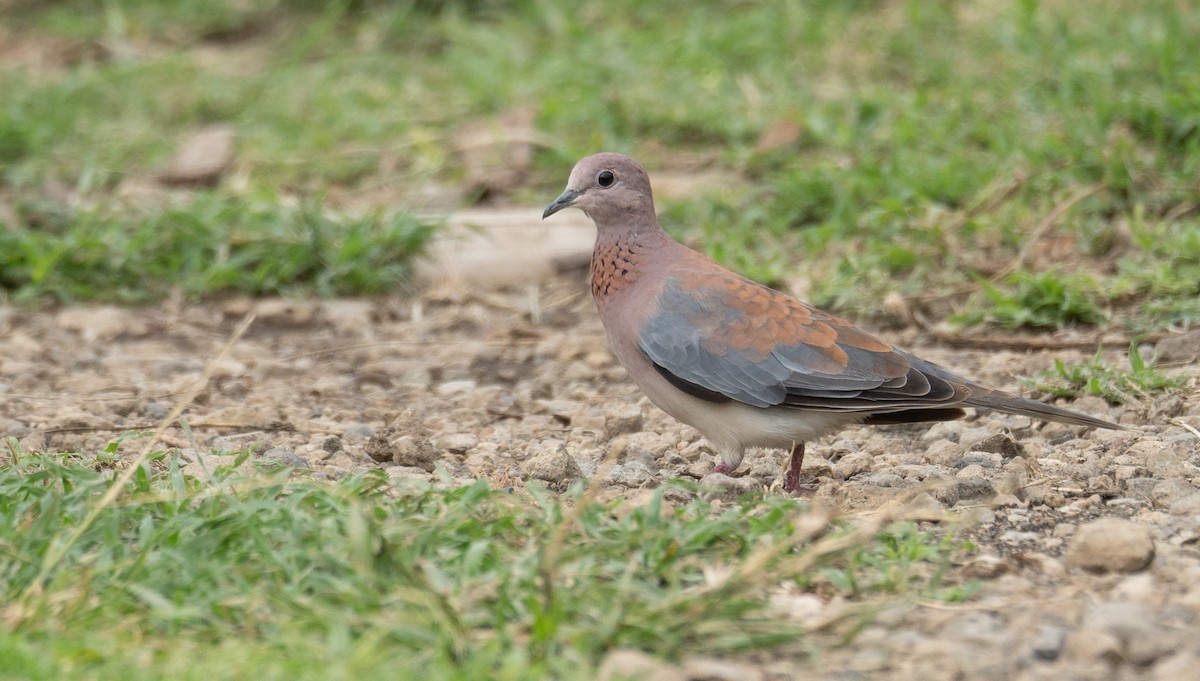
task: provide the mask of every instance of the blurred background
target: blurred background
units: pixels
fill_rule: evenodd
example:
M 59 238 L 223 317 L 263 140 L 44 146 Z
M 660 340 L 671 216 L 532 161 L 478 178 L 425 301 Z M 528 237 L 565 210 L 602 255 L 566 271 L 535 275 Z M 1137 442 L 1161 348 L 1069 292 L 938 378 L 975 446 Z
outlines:
M 0 0 L 0 649 L 0 679 L 449 679 L 1196 678 L 1197 516 L 1200 506 L 1200 176 L 1200 3 L 1190 0 L 605 0 Z M 756 452 L 717 497 L 696 483 L 714 463 L 696 434 L 648 407 L 609 354 L 581 269 L 503 290 L 483 285 L 448 291 L 422 269 L 469 225 L 506 225 L 499 247 L 535 249 L 570 233 L 586 259 L 594 231 L 576 210 L 539 220 L 578 158 L 603 149 L 630 153 L 649 169 L 664 228 L 732 268 L 841 314 L 964 374 L 1135 427 L 1102 435 L 996 416 L 923 428 L 851 429 L 814 447 L 805 468 L 822 489 L 803 502 L 773 494 L 784 452 Z
M 411 279 L 411 260 L 438 232 L 442 215 L 466 207 L 544 206 L 559 191 L 574 160 L 601 149 L 630 153 L 650 169 L 667 229 L 735 269 L 846 313 L 904 324 L 914 319 L 1015 328 L 1097 327 L 1144 335 L 1193 324 L 1200 316 L 1200 51 L 1200 12 L 1192 2 L 836 0 L 742 2 L 497 0 L 385 2 L 381 0 L 9 0 L 0 3 L 0 296 L 14 302 L 92 300 L 153 301 L 172 289 L 194 298 L 218 293 L 356 295 L 401 291 Z

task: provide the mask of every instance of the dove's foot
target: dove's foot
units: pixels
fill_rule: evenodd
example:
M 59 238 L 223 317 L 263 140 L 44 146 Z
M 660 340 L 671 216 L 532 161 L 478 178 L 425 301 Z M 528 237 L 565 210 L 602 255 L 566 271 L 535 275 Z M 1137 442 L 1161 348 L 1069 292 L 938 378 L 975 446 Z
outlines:
M 805 443 L 800 442 L 793 445 L 791 452 L 790 459 L 784 472 L 783 490 L 797 496 L 812 497 L 818 488 L 815 486 L 800 485 L 800 474 L 805 452 Z

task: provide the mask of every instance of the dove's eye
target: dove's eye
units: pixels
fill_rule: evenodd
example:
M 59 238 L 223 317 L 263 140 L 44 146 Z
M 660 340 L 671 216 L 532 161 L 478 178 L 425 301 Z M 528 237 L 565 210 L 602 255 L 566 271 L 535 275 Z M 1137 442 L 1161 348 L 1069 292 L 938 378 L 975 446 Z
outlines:
M 605 188 L 610 187 L 615 181 L 615 176 L 613 172 L 609 170 L 601 170 L 597 176 L 597 182 L 600 187 Z

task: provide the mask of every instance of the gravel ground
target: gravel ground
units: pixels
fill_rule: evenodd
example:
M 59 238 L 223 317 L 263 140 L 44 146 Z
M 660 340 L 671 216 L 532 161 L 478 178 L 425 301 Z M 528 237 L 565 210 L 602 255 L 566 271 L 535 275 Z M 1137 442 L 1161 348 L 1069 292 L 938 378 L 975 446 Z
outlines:
M 581 275 L 573 274 L 525 290 L 484 292 L 448 287 L 410 299 L 306 301 L 233 300 L 196 306 L 170 302 L 153 308 L 73 307 L 50 312 L 0 308 L 0 434 L 20 438 L 26 450 L 97 451 L 124 429 L 152 426 L 200 376 L 244 314 L 254 310 L 258 321 L 228 355 L 186 415 L 201 446 L 236 450 L 253 444 L 261 458 L 311 469 L 313 476 L 329 478 L 377 466 L 392 476 L 456 484 L 484 478 L 501 487 L 534 477 L 559 490 L 580 476 L 603 475 L 603 496 L 632 496 L 669 478 L 700 478 L 715 462 L 695 431 L 670 419 L 643 399 L 610 355 Z M 1200 659 L 1200 437 L 1181 423 L 1200 429 L 1200 404 L 1194 399 L 1200 368 L 1194 362 L 1171 370 L 1191 375 L 1190 392 L 1131 407 L 1112 407 L 1096 399 L 1078 400 L 1073 408 L 1135 427 L 1127 432 L 1096 432 L 994 413 L 928 427 L 852 428 L 811 445 L 804 469 L 816 500 L 848 513 L 868 511 L 900 498 L 957 516 L 961 533 L 980 547 L 955 577 L 984 579 L 982 591 L 962 605 L 911 603 L 886 610 L 848 646 L 823 645 L 817 657 L 733 664 L 661 678 L 789 678 L 800 668 L 809 679 L 1195 679 Z M 924 344 L 916 331 L 888 336 L 910 350 L 989 384 L 1017 390 L 1016 378 L 1051 367 L 1054 357 L 1086 359 L 1075 353 L 972 352 Z M 749 453 L 741 476 L 708 480 L 732 493 L 777 488 L 784 452 L 762 450 Z M 175 429 L 167 443 L 181 448 L 192 472 L 202 476 L 211 464 Z M 607 662 L 607 670 L 658 664 L 623 652 Z M 820 619 L 840 604 L 806 600 L 804 616 Z

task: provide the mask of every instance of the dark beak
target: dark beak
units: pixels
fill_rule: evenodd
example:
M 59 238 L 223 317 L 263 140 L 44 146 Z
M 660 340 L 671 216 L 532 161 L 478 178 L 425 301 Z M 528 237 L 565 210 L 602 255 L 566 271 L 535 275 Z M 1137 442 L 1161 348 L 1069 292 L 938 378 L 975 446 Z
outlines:
M 555 199 L 545 210 L 542 217 L 544 219 L 560 211 L 573 205 L 582 192 L 568 189 Z

